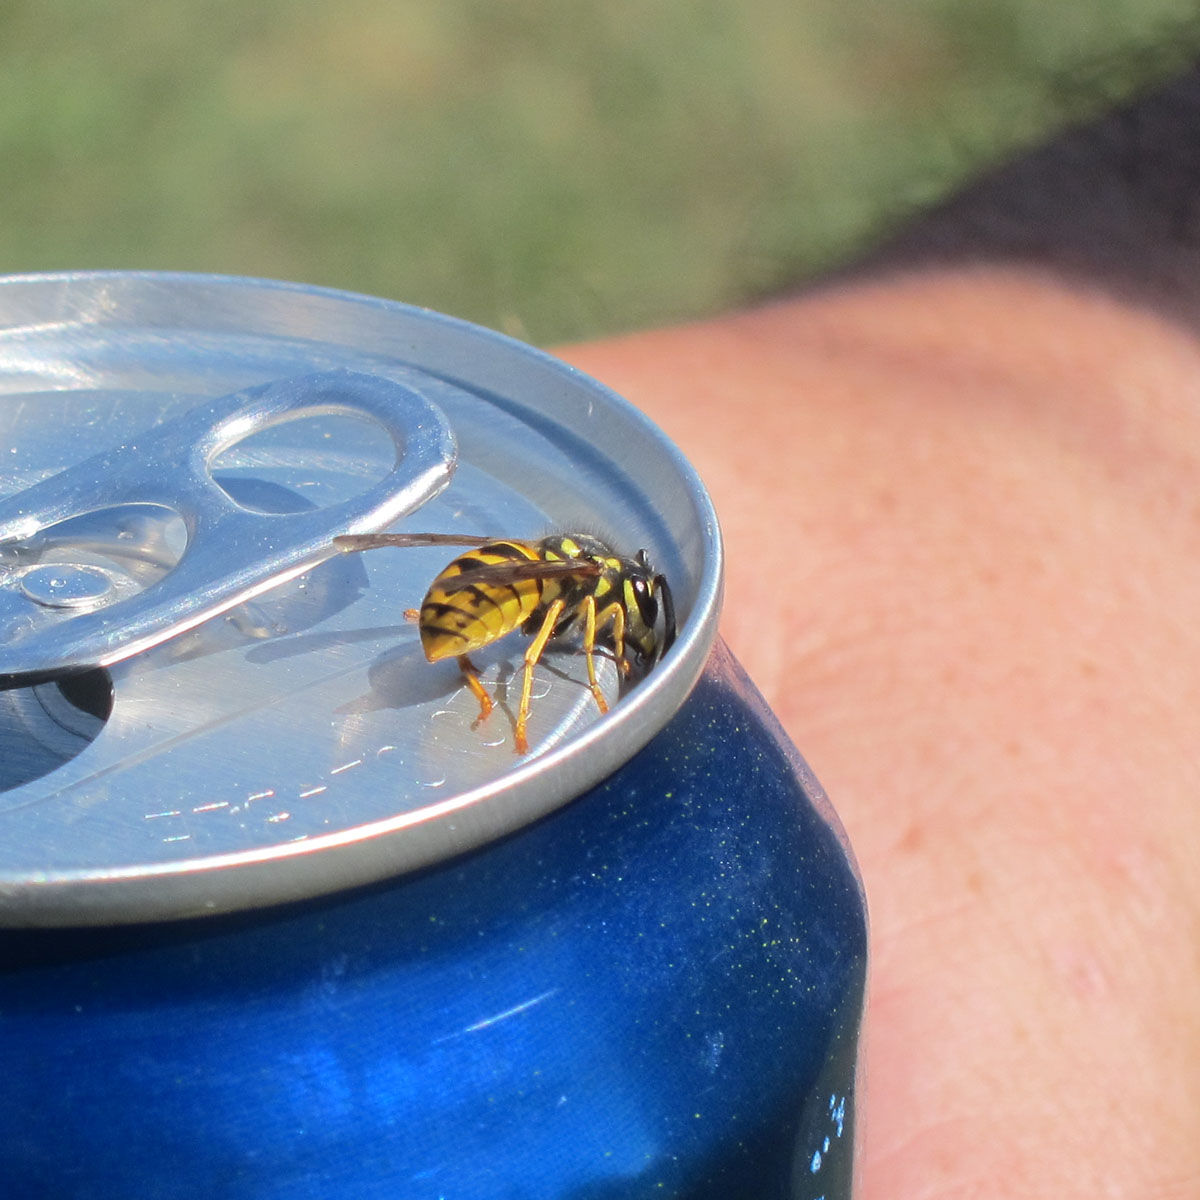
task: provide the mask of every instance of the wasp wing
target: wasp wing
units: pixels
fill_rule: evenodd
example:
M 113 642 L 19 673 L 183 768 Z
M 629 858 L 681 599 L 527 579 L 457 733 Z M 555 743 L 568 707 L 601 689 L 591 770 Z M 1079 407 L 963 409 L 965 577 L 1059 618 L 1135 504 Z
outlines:
M 355 552 L 384 547 L 462 546 L 479 547 L 496 539 L 471 535 L 428 533 L 397 533 L 393 534 L 377 533 L 378 534 L 340 535 L 333 539 L 335 545 L 344 552 Z
M 439 584 L 446 588 L 461 588 L 492 585 L 502 586 L 532 581 L 568 577 L 595 577 L 601 573 L 601 567 L 593 562 L 577 560 L 529 560 L 525 561 L 508 561 L 483 565 L 460 572 L 439 577 Z

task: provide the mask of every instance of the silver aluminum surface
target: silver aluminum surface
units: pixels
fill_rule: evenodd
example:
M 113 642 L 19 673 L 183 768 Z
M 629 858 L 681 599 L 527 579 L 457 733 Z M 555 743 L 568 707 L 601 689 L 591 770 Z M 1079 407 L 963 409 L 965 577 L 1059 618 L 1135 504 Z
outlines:
M 57 523 L 37 534 L 17 520 L 0 551 L 0 603 L 50 629 L 147 608 L 215 531 L 229 554 L 215 553 L 186 592 L 220 591 L 225 600 L 162 637 L 142 636 L 129 656 L 82 653 L 99 665 L 59 680 L 38 678 L 38 664 L 10 659 L 11 686 L 0 693 L 0 924 L 45 925 L 162 919 L 274 903 L 342 888 L 436 862 L 515 829 L 574 797 L 635 754 L 679 708 L 699 674 L 715 636 L 721 589 L 721 545 L 712 506 L 693 470 L 656 428 L 620 398 L 564 363 L 499 335 L 438 314 L 363 296 L 260 280 L 143 273 L 89 273 L 0 278 L 0 520 L 67 478 Z M 396 530 L 533 538 L 557 531 L 595 533 L 626 554 L 644 547 L 674 591 L 681 635 L 669 655 L 601 719 L 587 689 L 582 656 L 559 650 L 537 668 L 528 757 L 513 753 L 513 724 L 524 639 L 514 634 L 476 657 L 501 704 L 484 724 L 452 661 L 429 665 L 405 616 L 453 552 L 420 548 L 321 558 L 325 537 L 388 523 Z M 298 379 L 349 370 L 366 390 L 402 397 L 408 418 L 340 403 L 297 403 L 303 419 L 258 421 L 211 437 L 199 459 L 158 453 L 160 492 L 120 491 L 105 459 L 220 404 L 245 405 L 247 388 L 271 395 Z M 188 503 L 206 488 L 231 520 L 224 539 Z M 307 533 L 281 536 L 270 568 L 255 531 L 294 522 Z M 398 523 L 416 493 L 386 509 L 408 469 L 426 502 Z M 615 669 L 605 662 L 601 685 L 616 700 Z M 249 588 L 225 592 L 211 580 L 236 576 Z M 418 453 L 412 421 L 430 434 Z
M 456 455 L 452 433 L 438 408 L 411 389 L 374 376 L 336 371 L 288 377 L 207 403 L 0 500 L 0 681 L 20 683 L 117 662 L 144 651 L 291 579 L 338 552 L 331 539 L 348 531 L 376 530 L 414 511 L 449 483 Z M 212 462 L 247 438 L 285 420 L 337 414 L 376 419 L 391 439 L 396 461 L 386 477 L 347 501 L 289 512 L 259 512 L 238 501 L 211 471 Z M 179 518 L 184 538 L 177 558 L 145 577 L 144 545 L 122 519 L 132 505 L 156 506 L 163 519 Z M 86 518 L 90 536 L 84 546 L 78 518 Z M 118 528 L 118 536 L 104 543 L 105 525 Z

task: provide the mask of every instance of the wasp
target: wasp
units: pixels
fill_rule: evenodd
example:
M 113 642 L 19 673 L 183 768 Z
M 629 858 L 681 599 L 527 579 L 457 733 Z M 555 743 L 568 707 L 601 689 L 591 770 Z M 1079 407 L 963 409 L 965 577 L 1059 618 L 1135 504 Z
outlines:
M 335 537 L 335 544 L 346 553 L 383 547 L 464 546 L 472 548 L 452 560 L 433 580 L 419 609 L 405 614 L 418 622 L 423 651 L 430 662 L 455 656 L 466 684 L 480 705 L 480 720 L 488 717 L 494 705 L 468 655 L 519 629 L 532 639 L 524 654 L 522 688 L 515 729 L 515 752 L 526 755 L 533 671 L 549 643 L 573 632 L 581 637 L 590 691 L 601 714 L 609 709 L 596 677 L 595 655 L 610 655 L 625 680 L 639 680 L 670 650 L 676 635 L 674 604 L 668 582 L 651 566 L 645 549 L 632 558 L 621 556 L 600 539 L 584 534 L 560 534 L 533 541 L 448 534 L 367 534 Z

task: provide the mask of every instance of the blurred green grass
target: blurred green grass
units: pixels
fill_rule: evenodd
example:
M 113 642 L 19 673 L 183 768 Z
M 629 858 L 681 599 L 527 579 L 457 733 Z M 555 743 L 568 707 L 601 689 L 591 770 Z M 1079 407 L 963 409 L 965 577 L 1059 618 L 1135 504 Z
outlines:
M 359 290 L 442 309 L 544 344 L 705 314 L 778 289 L 844 260 L 900 218 L 951 190 L 965 177 L 1113 98 L 1148 85 L 1200 48 L 1193 4 L 1172 0 L 660 0 L 391 0 L 148 3 L 131 0 L 0 0 L 0 272 L 85 268 L 159 268 L 270 276 Z

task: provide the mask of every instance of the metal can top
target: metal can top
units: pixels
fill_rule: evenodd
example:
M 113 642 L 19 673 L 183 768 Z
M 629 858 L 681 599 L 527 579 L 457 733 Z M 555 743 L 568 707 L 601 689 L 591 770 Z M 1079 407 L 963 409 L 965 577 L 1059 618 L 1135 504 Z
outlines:
M 691 466 L 651 423 L 619 397 L 570 366 L 501 335 L 437 313 L 349 293 L 253 279 L 154 273 L 73 273 L 0 279 L 0 780 L 0 925 L 84 924 L 161 919 L 270 904 L 336 890 L 430 864 L 518 828 L 597 783 L 649 741 L 685 700 L 715 639 L 721 587 L 721 544 L 712 505 Z M 416 625 L 404 618 L 456 551 L 434 546 L 339 554 L 332 538 L 381 530 L 508 538 L 531 544 L 552 534 L 591 534 L 628 559 L 641 551 L 670 584 L 680 634 L 668 654 L 633 687 L 622 689 L 613 655 L 595 655 L 600 691 L 616 703 L 601 718 L 581 653 L 550 653 L 534 668 L 528 754 L 515 754 L 513 731 L 527 638 L 506 637 L 471 654 L 486 691 L 501 702 L 486 722 L 454 659 L 427 663 Z

